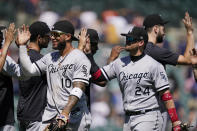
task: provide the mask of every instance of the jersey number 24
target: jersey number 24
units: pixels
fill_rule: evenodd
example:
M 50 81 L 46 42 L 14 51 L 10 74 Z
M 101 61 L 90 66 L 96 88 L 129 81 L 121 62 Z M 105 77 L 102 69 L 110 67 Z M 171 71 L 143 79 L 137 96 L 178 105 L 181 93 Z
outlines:
M 135 95 L 138 96 L 145 95 L 149 95 L 150 94 L 149 87 L 146 87 L 143 91 L 143 88 L 137 86 L 135 89 Z

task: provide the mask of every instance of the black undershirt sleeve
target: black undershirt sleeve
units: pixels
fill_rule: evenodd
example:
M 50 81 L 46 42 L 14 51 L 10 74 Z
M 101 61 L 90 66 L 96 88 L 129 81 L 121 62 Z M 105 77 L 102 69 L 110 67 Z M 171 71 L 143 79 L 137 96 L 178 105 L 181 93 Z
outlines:
M 90 61 L 91 63 L 91 67 L 90 74 L 92 75 L 91 80 L 93 82 L 97 82 L 106 81 L 106 80 L 99 67 L 94 60 L 93 55 L 91 54 L 86 54 L 86 55 Z

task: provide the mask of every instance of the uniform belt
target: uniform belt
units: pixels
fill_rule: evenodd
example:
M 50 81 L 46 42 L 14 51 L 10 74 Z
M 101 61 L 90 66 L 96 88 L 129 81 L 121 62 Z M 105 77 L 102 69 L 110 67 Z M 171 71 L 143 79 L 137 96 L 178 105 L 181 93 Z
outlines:
M 138 111 L 125 111 L 125 114 L 128 116 L 136 115 L 145 114 L 145 113 L 157 110 L 159 110 L 158 106 L 157 108 L 149 109 L 142 110 Z

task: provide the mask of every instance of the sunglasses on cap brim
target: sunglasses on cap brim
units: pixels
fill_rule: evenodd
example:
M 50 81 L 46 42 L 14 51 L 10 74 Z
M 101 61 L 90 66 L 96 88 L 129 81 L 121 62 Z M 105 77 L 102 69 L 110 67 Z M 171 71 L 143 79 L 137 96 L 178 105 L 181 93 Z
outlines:
M 127 36 L 126 39 L 126 45 L 130 45 L 142 40 L 144 40 L 139 38 Z
M 55 37 L 59 37 L 64 34 L 69 34 L 58 30 L 52 30 L 50 33 L 50 35 Z

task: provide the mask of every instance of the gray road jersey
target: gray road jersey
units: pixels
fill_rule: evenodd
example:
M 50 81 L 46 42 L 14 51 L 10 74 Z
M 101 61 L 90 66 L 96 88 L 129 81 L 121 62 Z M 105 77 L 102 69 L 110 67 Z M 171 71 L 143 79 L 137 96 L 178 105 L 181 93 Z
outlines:
M 77 49 L 72 50 L 67 56 L 63 57 L 60 56 L 59 52 L 56 52 L 50 53 L 46 55 L 35 63 L 41 72 L 43 73 L 46 71 L 48 86 L 49 87 L 47 93 L 47 100 L 50 107 L 54 107 L 57 106 L 60 111 L 64 108 L 68 101 L 68 98 L 73 87 L 72 83 L 75 81 L 80 81 L 89 84 L 90 70 L 91 65 L 90 62 L 84 53 Z M 84 94 L 77 104 L 76 107 L 83 105 L 86 100 L 86 99 Z M 54 103 L 55 100 L 56 106 Z
M 169 84 L 167 76 L 163 66 L 158 62 L 146 54 L 144 57 L 139 60 L 135 62 L 132 62 L 129 56 L 122 58 L 116 60 L 108 65 L 103 67 L 101 70 L 104 75 L 106 79 L 110 80 L 116 77 L 118 79 L 121 92 L 122 92 L 124 110 L 135 111 L 136 111 L 144 109 L 150 109 L 154 108 L 159 107 L 157 98 L 158 92 L 165 89 L 169 88 Z

